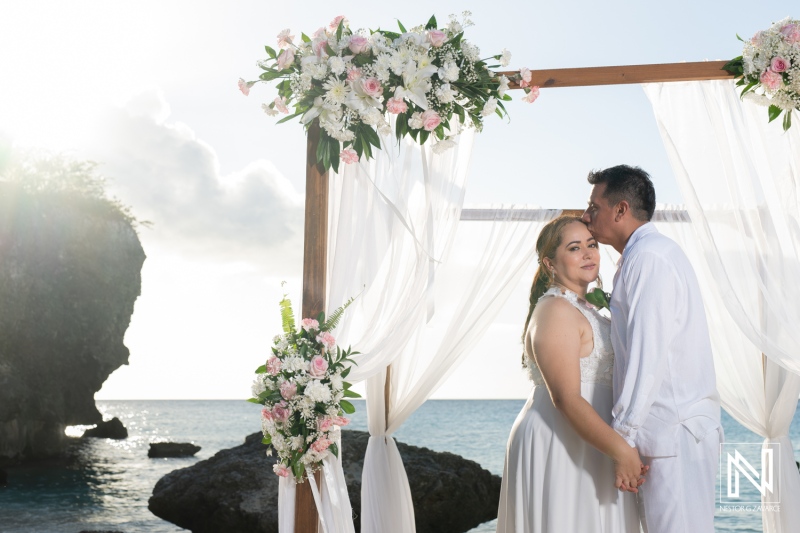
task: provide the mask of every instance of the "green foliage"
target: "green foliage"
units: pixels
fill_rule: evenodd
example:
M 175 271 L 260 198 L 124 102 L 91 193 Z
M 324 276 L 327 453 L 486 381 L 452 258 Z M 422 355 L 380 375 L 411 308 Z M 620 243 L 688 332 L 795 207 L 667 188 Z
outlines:
M 345 310 L 351 305 L 355 298 L 356 297 L 351 297 L 346 303 L 338 308 L 329 316 L 328 320 L 321 325 L 320 329 L 323 331 L 328 331 L 332 330 L 336 328 Z
M 291 301 L 286 297 L 289 295 L 284 295 L 283 299 L 280 302 L 282 325 L 284 333 L 291 334 L 295 332 L 295 322 L 294 313 L 292 309 Z

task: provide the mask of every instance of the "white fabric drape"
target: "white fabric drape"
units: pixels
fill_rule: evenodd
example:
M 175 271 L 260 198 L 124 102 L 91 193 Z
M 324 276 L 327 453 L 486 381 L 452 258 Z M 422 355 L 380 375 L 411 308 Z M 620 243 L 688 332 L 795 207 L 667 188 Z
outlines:
M 724 407 L 741 424 L 765 438 L 764 447 L 780 444 L 781 454 L 780 512 L 763 511 L 762 518 L 765 533 L 800 531 L 800 509 L 792 503 L 800 499 L 800 482 L 788 435 L 800 390 L 800 331 L 797 327 L 799 317 L 800 229 L 798 219 L 800 172 L 800 133 L 796 127 L 784 134 L 779 123 L 767 124 L 765 110 L 747 101 L 741 102 L 730 80 L 645 85 L 692 224 L 674 224 L 659 228 L 682 244 L 699 273 L 712 336 L 718 385 Z

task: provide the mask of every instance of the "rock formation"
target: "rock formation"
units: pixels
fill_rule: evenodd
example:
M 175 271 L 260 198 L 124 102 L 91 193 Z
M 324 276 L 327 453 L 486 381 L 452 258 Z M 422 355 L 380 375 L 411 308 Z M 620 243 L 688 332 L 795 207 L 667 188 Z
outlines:
M 149 509 L 156 515 L 194 533 L 217 532 L 277 533 L 278 505 L 278 477 L 271 471 L 276 458 L 266 457 L 260 434 L 252 434 L 241 446 L 221 451 L 214 456 L 189 467 L 173 471 L 158 481 L 149 502 Z M 398 448 L 406 468 L 413 500 L 418 533 L 461 533 L 496 517 L 501 480 L 474 462 L 449 453 L 442 453 L 398 443 Z M 360 528 L 360 507 L 361 473 L 369 434 L 358 431 L 343 431 L 342 442 L 343 466 L 355 519 L 357 532 Z
M 111 419 L 111 420 L 99 423 L 96 427 L 88 430 L 84 432 L 83 437 L 101 438 L 118 439 L 116 440 L 126 439 L 129 433 L 117 416 Z
M 130 219 L 106 201 L 74 194 L 32 193 L 16 183 L 0 181 L 0 462 L 50 456 L 61 452 L 65 441 L 64 430 L 67 425 L 100 423 L 103 419 L 94 404 L 94 394 L 113 371 L 127 363 L 129 352 L 122 342 L 141 286 L 140 272 L 145 256 Z
M 151 443 L 148 452 L 148 457 L 155 458 L 178 457 L 185 457 L 192 456 L 202 449 L 201 447 L 190 443 L 181 443 L 166 442 L 162 443 Z

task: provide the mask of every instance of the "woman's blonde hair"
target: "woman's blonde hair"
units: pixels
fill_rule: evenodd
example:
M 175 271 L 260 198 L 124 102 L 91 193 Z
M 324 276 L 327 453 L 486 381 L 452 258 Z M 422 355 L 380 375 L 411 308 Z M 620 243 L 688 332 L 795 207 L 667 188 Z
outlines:
M 544 258 L 554 259 L 557 250 L 561 243 L 563 231 L 566 226 L 574 222 L 582 222 L 580 217 L 568 215 L 564 215 L 552 220 L 543 227 L 537 239 L 536 246 L 539 265 L 534 277 L 529 298 L 529 309 L 523 330 L 522 339 L 524 344 L 526 334 L 533 312 L 540 297 L 547 291 L 554 280 L 549 270 L 543 262 Z M 525 357 L 523 353 L 523 366 L 525 363 Z

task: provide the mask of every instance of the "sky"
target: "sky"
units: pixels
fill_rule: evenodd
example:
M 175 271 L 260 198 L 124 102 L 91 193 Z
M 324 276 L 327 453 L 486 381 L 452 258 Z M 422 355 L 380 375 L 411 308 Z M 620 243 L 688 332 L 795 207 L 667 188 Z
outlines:
M 246 98 L 236 88 L 238 78 L 255 79 L 260 72 L 255 63 L 284 27 L 310 34 L 338 15 L 345 15 L 353 28 L 393 28 L 399 18 L 407 27 L 423 23 L 434 13 L 442 25 L 449 15 L 468 10 L 475 25 L 467 30 L 467 38 L 479 46 L 484 56 L 511 50 L 511 68 L 542 69 L 729 59 L 742 53 L 736 34 L 746 37 L 787 16 L 799 17 L 796 3 L 783 0 L 761 2 L 678 0 L 671 2 L 614 1 L 436 2 L 407 1 L 401 5 L 361 1 L 248 2 L 172 1 L 17 1 L 3 0 L 0 31 L 0 140 L 21 147 L 44 148 L 99 162 L 110 192 L 152 225 L 139 231 L 147 257 L 142 273 L 142 288 L 125 341 L 131 352 L 129 364 L 112 373 L 96 399 L 228 399 L 248 397 L 253 368 L 261 364 L 280 325 L 278 309 L 282 280 L 299 308 L 301 284 L 305 138 L 299 122 L 277 125 L 259 107 L 275 97 L 274 87 L 259 83 Z M 639 85 L 543 90 L 534 105 L 521 102 L 522 92 L 511 92 L 516 100 L 508 105 L 510 120 L 490 119 L 475 143 L 465 204 L 523 203 L 542 207 L 583 208 L 589 191 L 585 178 L 589 170 L 624 163 L 642 166 L 652 174 L 660 203 L 681 201 L 650 107 Z M 433 398 L 525 398 L 530 387 L 519 367 L 519 340 L 531 270 L 483 340 Z

